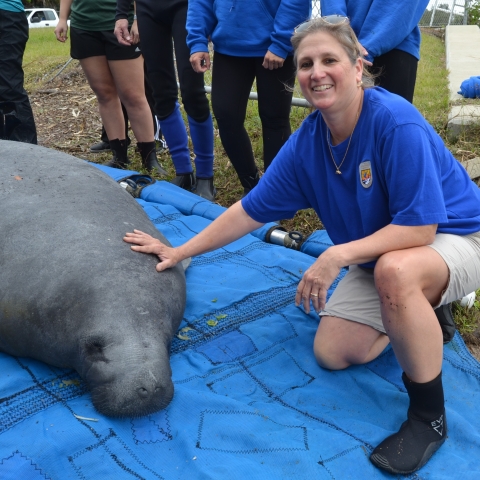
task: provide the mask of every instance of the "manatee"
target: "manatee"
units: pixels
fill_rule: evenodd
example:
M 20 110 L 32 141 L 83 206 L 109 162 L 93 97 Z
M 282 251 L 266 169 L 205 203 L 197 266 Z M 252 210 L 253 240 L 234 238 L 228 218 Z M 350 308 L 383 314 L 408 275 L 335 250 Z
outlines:
M 158 257 L 133 252 L 123 238 L 126 232 L 139 228 L 169 245 L 166 238 L 158 232 L 136 200 L 111 178 L 88 162 L 47 148 L 10 141 L 0 141 L 0 321 L 0 351 L 19 357 L 31 357 L 56 367 L 75 369 L 90 390 L 94 407 L 104 415 L 118 417 L 146 415 L 167 407 L 173 396 L 169 351 L 171 340 L 183 316 L 186 299 L 186 283 L 182 265 L 158 274 L 155 269 Z

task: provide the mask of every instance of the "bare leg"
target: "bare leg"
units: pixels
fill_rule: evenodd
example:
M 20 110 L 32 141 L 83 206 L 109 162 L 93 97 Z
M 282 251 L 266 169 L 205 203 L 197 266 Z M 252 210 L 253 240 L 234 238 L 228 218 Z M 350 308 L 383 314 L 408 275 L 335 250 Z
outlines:
M 115 84 L 119 96 L 127 111 L 132 129 L 138 142 L 150 142 L 154 141 L 154 133 L 152 121 L 151 111 L 145 95 L 144 84 L 144 74 L 143 57 L 141 56 L 136 59 L 128 60 L 117 60 L 108 62 Z
M 388 345 L 389 341 L 387 336 L 367 325 L 335 317 L 325 316 L 321 320 L 314 341 L 314 353 L 319 364 L 324 368 L 333 370 L 344 369 L 351 365 L 358 364 L 364 364 L 376 358 L 384 349 Z
M 381 304 L 382 319 L 397 359 L 410 380 L 420 383 L 428 382 L 438 376 L 442 368 L 443 348 L 443 339 L 440 326 L 431 305 L 437 303 L 448 282 L 448 268 L 439 254 L 429 247 L 419 247 L 407 250 L 392 252 L 384 255 L 378 260 L 375 270 L 375 281 Z
M 125 139 L 125 124 L 120 101 L 114 81 L 107 60 L 105 56 L 95 56 L 80 60 L 80 63 L 90 86 L 97 97 L 100 115 L 109 139 Z
M 398 432 L 386 438 L 373 451 L 370 458 L 375 465 L 392 473 L 408 474 L 422 467 L 444 442 L 447 434 L 447 425 L 445 417 L 444 396 L 441 371 L 442 365 L 443 339 L 441 328 L 431 305 L 437 304 L 448 282 L 448 268 L 439 254 L 429 247 L 418 247 L 384 254 L 378 261 L 374 272 L 376 287 L 380 298 L 382 319 L 398 361 L 404 370 L 402 378 L 410 400 L 407 419 L 401 426 Z

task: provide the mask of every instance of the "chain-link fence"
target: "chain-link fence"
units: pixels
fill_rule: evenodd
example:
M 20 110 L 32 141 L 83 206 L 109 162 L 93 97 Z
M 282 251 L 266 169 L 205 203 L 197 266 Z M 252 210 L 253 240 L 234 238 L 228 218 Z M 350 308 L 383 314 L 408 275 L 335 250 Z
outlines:
M 447 25 L 466 25 L 470 23 L 469 12 L 472 7 L 474 7 L 477 2 L 473 0 L 431 0 L 428 5 L 419 23 L 420 26 L 425 27 L 444 27 Z

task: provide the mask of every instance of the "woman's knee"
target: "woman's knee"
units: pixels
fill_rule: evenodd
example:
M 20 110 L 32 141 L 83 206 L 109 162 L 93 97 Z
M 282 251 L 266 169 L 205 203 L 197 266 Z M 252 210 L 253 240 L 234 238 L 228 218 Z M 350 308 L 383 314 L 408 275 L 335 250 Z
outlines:
M 346 368 L 351 365 L 341 348 L 337 348 L 330 341 L 321 339 L 317 334 L 314 343 L 314 354 L 318 364 L 323 368 L 331 370 L 341 370 Z
M 398 296 L 408 292 L 412 290 L 418 282 L 415 272 L 417 270 L 409 257 L 408 253 L 400 251 L 394 251 L 382 255 L 377 261 L 374 271 L 375 284 L 379 293 L 387 293 Z
M 333 355 L 332 352 L 329 352 L 319 347 L 314 346 L 314 354 L 318 364 L 323 368 L 330 370 L 341 370 L 346 368 L 350 365 L 344 359 L 340 358 L 336 355 Z
M 114 85 L 106 84 L 98 84 L 94 86 L 92 84 L 91 87 L 95 94 L 100 105 L 105 105 L 114 102 L 118 101 L 118 94 L 116 89 Z

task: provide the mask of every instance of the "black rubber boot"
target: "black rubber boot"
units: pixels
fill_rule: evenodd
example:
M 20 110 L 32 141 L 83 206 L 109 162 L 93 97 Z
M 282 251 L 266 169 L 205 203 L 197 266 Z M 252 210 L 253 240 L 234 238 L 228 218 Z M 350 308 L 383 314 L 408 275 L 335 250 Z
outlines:
M 213 183 L 213 177 L 207 178 L 203 178 L 197 177 L 196 188 L 194 193 L 203 198 L 212 202 L 214 201 L 216 194 L 216 190 Z
M 167 171 L 159 164 L 156 155 L 156 141 L 150 142 L 137 142 L 137 146 L 139 150 L 142 160 L 142 164 L 145 169 L 150 173 L 155 173 L 159 175 L 164 176 L 168 175 Z
M 406 419 L 398 432 L 388 437 L 375 448 L 370 457 L 373 464 L 379 468 L 394 474 L 409 474 L 421 468 L 444 442 L 447 435 L 447 427 L 444 404 L 444 399 L 441 373 L 432 381 L 425 383 L 415 383 L 408 379 L 404 372 L 402 378 L 410 398 L 410 404 Z
M 443 305 L 434 310 L 442 330 L 443 338 L 443 343 L 446 344 L 450 342 L 453 338 L 455 334 L 456 327 L 452 310 L 452 305 L 450 302 L 449 304 Z
M 258 169 L 253 176 L 240 176 L 239 178 L 241 183 L 244 188 L 244 192 L 242 198 L 244 197 L 258 184 L 259 180 L 259 176 Z
M 196 187 L 196 183 L 195 174 L 192 172 L 188 173 L 182 174 L 177 174 L 176 177 L 170 182 L 173 184 L 188 191 L 194 191 Z
M 122 169 L 126 169 L 130 162 L 128 158 L 127 153 L 128 146 L 127 145 L 126 139 L 115 139 L 110 141 L 110 147 L 113 154 L 113 158 L 105 165 L 112 167 Z
M 94 144 L 90 146 L 90 152 L 94 153 L 98 153 L 110 150 L 110 144 L 109 142 L 101 141 L 99 142 Z

